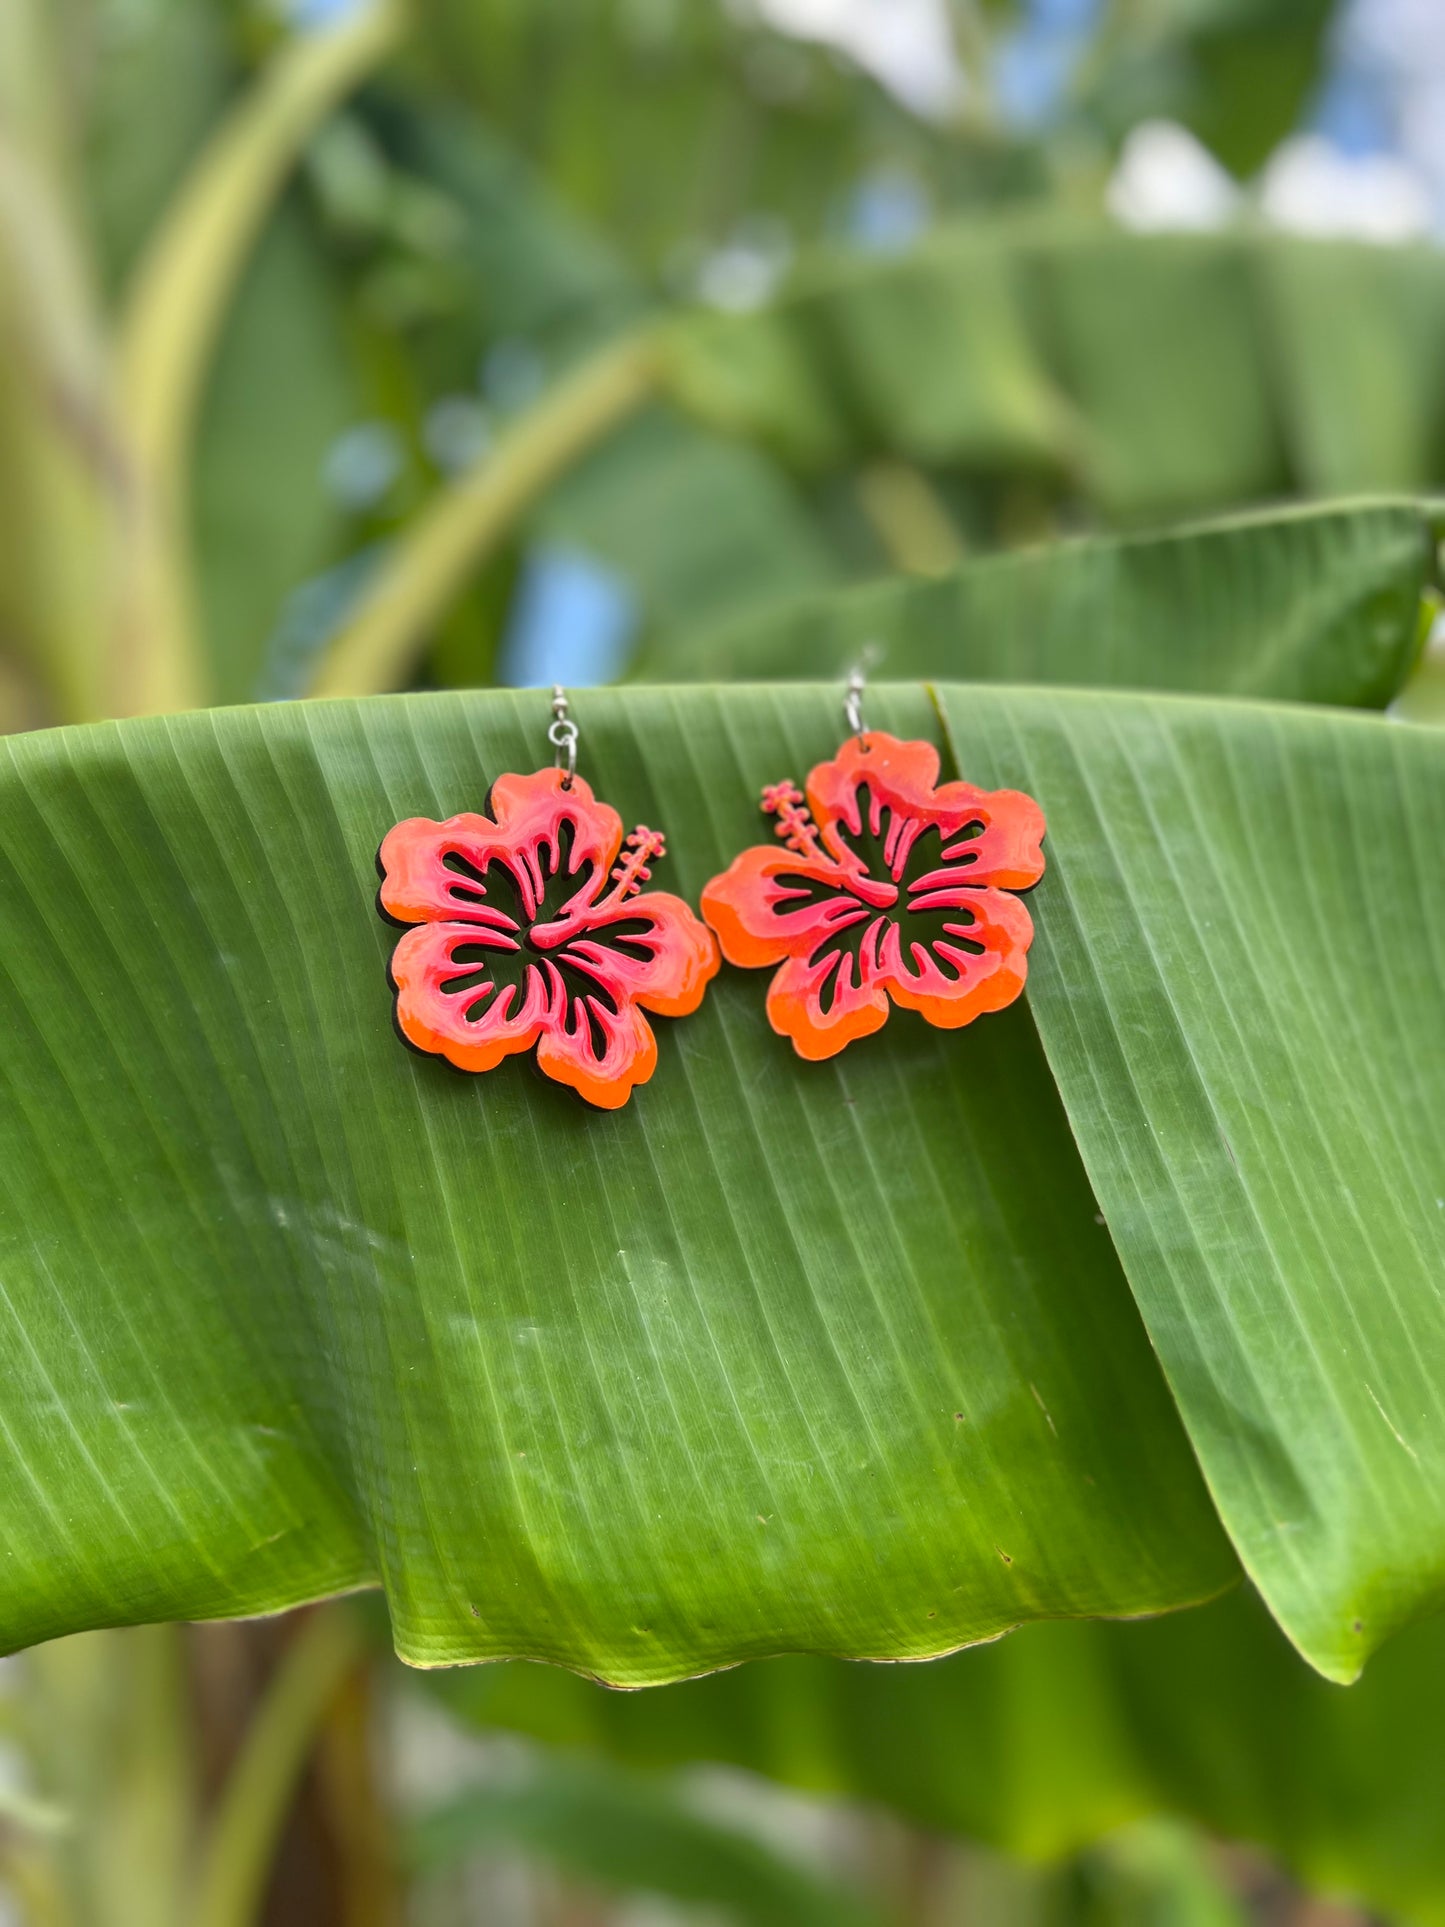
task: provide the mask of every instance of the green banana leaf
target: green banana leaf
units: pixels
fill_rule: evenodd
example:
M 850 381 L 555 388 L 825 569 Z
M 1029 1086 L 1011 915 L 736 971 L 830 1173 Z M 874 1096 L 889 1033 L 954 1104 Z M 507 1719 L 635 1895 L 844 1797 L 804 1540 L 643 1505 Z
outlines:
M 1396 695 L 1417 659 L 1422 638 L 1421 603 L 1436 572 L 1437 534 L 1430 516 L 1417 504 L 1380 502 L 1244 515 L 1152 536 L 1083 540 L 977 560 L 934 582 L 901 579 L 790 601 L 704 634 L 660 637 L 637 668 L 648 680 L 783 680 L 844 675 L 870 643 L 882 647 L 881 675 L 1209 691 L 1355 706 L 1384 706 Z
M 759 983 L 733 976 L 668 1037 L 658 1077 L 623 1113 L 598 1117 L 518 1063 L 478 1080 L 402 1052 L 391 1035 L 385 971 L 394 940 L 371 909 L 375 844 L 398 818 L 480 806 L 494 774 L 537 766 L 546 700 L 498 695 L 273 708 L 25 739 L 6 744 L 7 1179 L 19 1242 L 14 1258 L 13 1555 L 2 1637 L 19 1645 L 76 1623 L 250 1610 L 381 1579 L 405 1654 L 420 1661 L 532 1653 L 636 1684 L 787 1647 L 892 1655 L 936 1653 L 1044 1612 L 1153 1611 L 1207 1596 L 1234 1571 L 1087 1187 L 1025 1010 L 957 1040 L 919 1026 L 818 1074 L 782 1048 L 762 1019 Z M 836 742 L 834 692 L 598 694 L 579 701 L 584 772 L 625 810 L 673 829 L 672 882 L 691 898 L 753 831 L 756 785 Z M 900 690 L 882 711 L 907 735 L 935 726 L 923 692 Z
M 1295 245 L 1259 255 L 1266 324 L 1273 337 L 1289 347 L 1276 369 L 1289 464 L 1307 491 L 1320 494 L 1385 485 L 1422 489 L 1439 486 L 1445 467 L 1445 372 L 1438 349 L 1442 319 L 1438 250 L 1382 249 L 1358 243 L 1318 249 Z
M 1222 711 L 1175 699 L 1123 704 L 1096 695 L 1069 704 L 944 689 L 938 702 L 957 764 L 986 784 L 1006 780 L 1048 795 L 1058 898 L 1033 957 L 1030 1003 L 1099 1200 L 1220 1512 L 1250 1574 L 1299 1648 L 1330 1677 L 1348 1681 L 1387 1635 L 1445 1597 L 1445 1422 L 1433 1363 L 1445 1355 L 1445 1214 L 1438 1162 L 1445 1114 L 1445 895 L 1439 887 L 1445 819 L 1445 740 L 1427 728 L 1266 707 Z
M 1032 483 L 1046 495 L 1080 498 L 1119 522 L 1154 521 L 1294 493 L 1439 487 L 1445 476 L 1445 403 L 1435 345 L 1445 325 L 1445 260 L 1435 248 L 1384 250 L 1255 234 L 1143 235 L 1032 215 L 943 227 L 902 258 L 825 257 L 809 263 L 775 304 L 754 314 L 680 316 L 670 334 L 675 390 L 705 421 L 763 443 L 802 471 L 817 474 L 888 453 L 979 484 Z
M 1432 1927 L 1445 1919 L 1445 1853 L 1438 1822 L 1438 1792 L 1445 1761 L 1445 1619 L 1433 1619 L 1392 1641 L 1358 1685 L 1344 1692 L 1311 1674 L 1246 1590 L 1202 1608 L 1135 1624 L 1052 1622 L 929 1666 L 879 1668 L 797 1657 L 763 1662 L 645 1694 L 616 1695 L 556 1669 L 511 1664 L 428 1674 L 426 1688 L 469 1724 L 533 1734 L 554 1746 L 652 1769 L 709 1761 L 730 1763 L 807 1791 L 877 1802 L 921 1826 L 1050 1863 L 1074 1854 L 1147 1813 L 1179 1813 L 1230 1839 L 1261 1845 L 1308 1885 Z
M 1155 520 L 1204 506 L 1272 497 L 1292 485 L 1275 407 L 1272 353 L 1288 354 L 1286 342 L 1272 343 L 1259 322 L 1250 248 L 1231 236 L 1201 246 L 1197 236 L 1149 236 L 1079 230 L 1014 259 L 1027 284 L 1036 352 L 1072 402 L 1080 422 L 1079 471 L 1086 493 L 1110 515 L 1123 522 Z
M 1445 738 L 1378 719 L 1229 703 L 948 687 L 875 691 L 872 725 L 953 743 L 974 780 L 1032 788 L 1051 819 L 1030 1004 L 951 1036 L 904 1017 L 825 1067 L 800 1063 L 766 1027 L 759 978 L 725 972 L 695 1018 L 667 1027 L 658 1074 L 625 1111 L 600 1117 L 517 1062 L 476 1080 L 400 1051 L 388 1029 L 388 933 L 371 913 L 371 852 L 394 820 L 479 806 L 493 775 L 539 762 L 548 707 L 541 694 L 384 699 L 219 713 L 12 739 L 1 766 L 6 1328 L 11 1356 L 1 1523 L 9 1555 L 0 1637 L 13 1646 L 83 1625 L 256 1610 L 371 1582 L 385 1585 L 401 1652 L 421 1662 L 526 1654 L 637 1684 L 784 1649 L 920 1658 L 1040 1616 L 1154 1612 L 1217 1592 L 1235 1570 L 1118 1266 L 1117 1242 L 1226 1522 L 1279 1617 L 1322 1669 L 1346 1676 L 1388 1632 L 1438 1599 L 1441 1426 L 1424 1382 L 1438 1311 L 1424 1252 L 1445 1223 L 1421 1188 L 1439 1129 L 1439 907 L 1426 895 L 1445 786 Z M 835 688 L 598 691 L 577 699 L 585 775 L 624 811 L 672 830 L 671 883 L 689 897 L 760 829 L 756 789 L 831 752 L 840 732 Z M 1111 1222 L 1096 1208 L 1033 1026 L 1037 1021 Z M 1352 911 L 1350 962 L 1327 934 Z
M 604 1891 L 654 1895 L 720 1910 L 726 1919 L 756 1927 L 877 1927 L 879 1915 L 843 1890 L 741 1832 L 703 1816 L 655 1779 L 538 1753 L 506 1773 L 483 1780 L 420 1815 L 410 1829 L 408 1857 L 415 1872 L 429 1876 L 480 1853 L 527 1853 Z

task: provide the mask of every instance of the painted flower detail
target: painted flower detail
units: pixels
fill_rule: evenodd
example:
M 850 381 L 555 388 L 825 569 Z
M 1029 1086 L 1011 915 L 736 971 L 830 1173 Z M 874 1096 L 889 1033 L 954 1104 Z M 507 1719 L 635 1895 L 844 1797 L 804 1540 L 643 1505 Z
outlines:
M 662 835 L 641 825 L 624 842 L 620 816 L 575 775 L 567 789 L 561 770 L 498 777 L 488 801 L 489 815 L 463 814 L 442 822 L 417 817 L 395 825 L 381 844 L 379 908 L 393 922 L 414 926 L 397 943 L 391 965 L 397 1027 L 408 1044 L 466 1071 L 483 1072 L 535 1044 L 540 1069 L 600 1108 L 618 1109 L 655 1068 L 658 1045 L 643 1011 L 675 1018 L 695 1011 L 719 965 L 714 939 L 684 901 L 670 894 L 642 890 L 665 847 Z
M 1046 825 L 1038 804 L 1018 791 L 984 791 L 961 781 L 936 786 L 940 759 L 932 746 L 875 731 L 849 741 L 808 777 L 806 799 L 790 781 L 767 787 L 761 798 L 783 844 L 750 847 L 702 892 L 702 910 L 729 962 L 751 968 L 780 964 L 766 998 L 769 1020 L 805 1059 L 822 1060 L 883 1026 L 892 1003 L 920 1012 L 933 1025 L 954 1029 L 1016 1000 L 1024 985 L 1033 922 L 1016 892 L 1037 882 L 1045 866 L 1039 846 Z

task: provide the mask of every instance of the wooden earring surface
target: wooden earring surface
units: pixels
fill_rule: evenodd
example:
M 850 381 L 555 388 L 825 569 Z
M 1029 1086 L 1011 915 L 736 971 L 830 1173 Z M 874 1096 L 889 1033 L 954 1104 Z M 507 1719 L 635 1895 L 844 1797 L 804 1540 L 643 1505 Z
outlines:
M 748 968 L 779 965 L 766 997 L 769 1022 L 807 1060 L 824 1060 L 885 1024 L 892 1004 L 920 1012 L 930 1024 L 953 1030 L 1015 1001 L 1024 987 L 1033 920 L 1016 893 L 1043 875 L 1044 815 L 1037 802 L 1019 791 L 984 791 L 962 781 L 938 785 L 939 757 L 932 745 L 866 730 L 848 739 L 834 757 L 811 770 L 804 795 L 789 781 L 764 788 L 761 808 L 776 817 L 776 843 L 748 848 L 702 891 L 702 911 L 729 962 Z
M 664 848 L 663 835 L 640 825 L 624 842 L 621 817 L 570 770 L 559 768 L 497 778 L 484 814 L 401 821 L 386 835 L 378 854 L 380 912 L 392 922 L 411 926 L 397 944 L 390 966 L 396 1026 L 404 1041 L 465 1071 L 483 1073 L 535 1044 L 541 1070 L 601 1109 L 619 1109 L 656 1068 L 657 1042 L 644 1012 L 679 1018 L 696 1010 L 719 966 L 714 938 L 680 897 L 643 888 Z

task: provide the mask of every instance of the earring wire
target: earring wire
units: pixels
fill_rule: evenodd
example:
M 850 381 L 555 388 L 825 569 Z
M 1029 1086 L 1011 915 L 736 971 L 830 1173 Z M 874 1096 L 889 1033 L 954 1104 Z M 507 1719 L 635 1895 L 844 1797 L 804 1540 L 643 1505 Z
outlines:
M 565 689 L 560 685 L 554 685 L 552 699 L 553 720 L 547 731 L 548 742 L 555 748 L 554 767 L 559 769 L 566 768 L 561 787 L 570 791 L 575 776 L 577 745 L 579 733 L 578 725 L 569 717 L 569 704 Z
M 866 739 L 868 733 L 861 709 L 868 671 L 881 660 L 884 653 L 882 646 L 875 642 L 868 642 L 864 647 L 856 664 L 849 673 L 844 702 L 845 715 L 849 729 L 857 738 L 861 749 L 866 753 L 869 747 Z

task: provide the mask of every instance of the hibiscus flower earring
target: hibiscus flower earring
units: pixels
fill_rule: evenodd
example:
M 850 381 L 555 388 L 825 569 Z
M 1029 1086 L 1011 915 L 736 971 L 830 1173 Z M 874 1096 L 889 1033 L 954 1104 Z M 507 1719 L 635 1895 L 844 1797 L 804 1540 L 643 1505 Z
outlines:
M 952 1030 L 1012 1003 L 1023 989 L 1033 928 L 1028 909 L 1014 892 L 1033 886 L 1043 873 L 1044 815 L 1035 800 L 1017 791 L 984 791 L 962 781 L 938 785 L 939 755 L 932 745 L 866 729 L 862 716 L 863 676 L 854 671 L 844 705 L 851 735 L 834 757 L 811 770 L 804 795 L 790 780 L 763 789 L 761 808 L 776 819 L 777 844 L 750 847 L 704 889 L 701 909 L 729 962 L 749 968 L 780 965 L 768 989 L 769 1022 L 806 1060 L 824 1060 L 885 1025 L 891 1003 L 917 1011 L 932 1025 Z
M 618 1109 L 655 1070 L 658 1044 L 643 1011 L 674 1018 L 695 1011 L 719 966 L 714 938 L 680 897 L 643 889 L 665 848 L 663 834 L 640 825 L 623 841 L 622 820 L 575 772 L 578 730 L 561 687 L 555 689 L 548 738 L 556 752 L 554 768 L 497 777 L 482 814 L 401 821 L 386 835 L 378 854 L 378 908 L 389 921 L 410 927 L 397 944 L 390 965 L 396 1028 L 405 1043 L 468 1072 L 486 1072 L 535 1044 L 540 1070 L 602 1109 Z

